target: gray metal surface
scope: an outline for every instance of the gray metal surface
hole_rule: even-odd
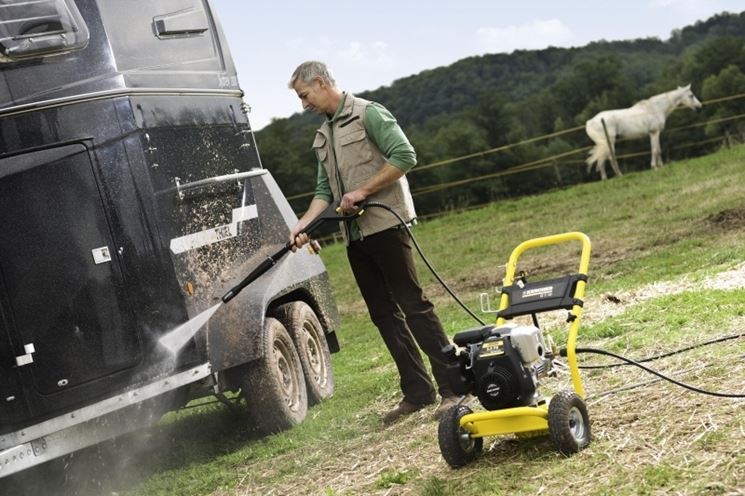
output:
[[[17,431],[0,436],[0,450],[14,450],[18,446],[43,437],[53,436],[60,437],[60,432],[80,425],[86,422],[139,403],[167,392],[200,380],[210,375],[212,370],[209,363],[205,363],[182,372],[172,375],[93,404]],[[6,451],[0,451],[0,463],[4,464],[10,455],[6,455]],[[107,438],[103,437],[99,441]]]

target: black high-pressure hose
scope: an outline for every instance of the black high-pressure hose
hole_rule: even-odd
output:
[[[399,221],[401,226],[405,228],[411,240],[420,256],[432,274],[451,296],[467,313],[481,325],[486,325],[484,321],[477,316],[451,289],[443,280],[436,271],[424,254],[415,237],[406,222],[397,212],[387,205],[375,202],[367,202],[360,208],[366,208],[375,207],[384,209],[393,214]]]
[[[665,353],[634,361],[637,363],[643,363],[652,361],[682,353],[688,351],[705,346],[743,337],[745,337],[745,333],[739,333],[716,338],[689,346]],[[632,365],[631,363],[611,363],[613,364],[593,365],[584,365],[578,367],[581,369],[604,369]]]
[[[592,366],[591,367],[585,366],[579,368],[607,368],[625,365],[633,365],[640,368],[645,371],[681,387],[697,393],[718,397],[729,398],[745,398],[745,394],[739,393],[724,393],[705,390],[676,380],[642,364],[640,362],[653,360],[669,356],[703,346],[741,337],[745,335],[745,333],[741,333],[711,340],[671,352],[637,361],[613,353],[605,350],[592,348],[576,348],[574,352],[578,354],[587,353],[598,354],[613,357],[626,363]],[[566,357],[566,349],[561,349],[560,355]]]

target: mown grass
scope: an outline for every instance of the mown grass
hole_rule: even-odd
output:
[[[660,381],[625,391],[613,390],[650,381],[653,377],[626,367],[583,372],[595,437],[588,449],[569,459],[556,454],[547,439],[488,439],[483,456],[463,470],[453,471],[440,459],[435,425],[428,410],[388,429],[381,428],[380,413],[399,401],[396,371],[366,313],[347,265],[343,248],[335,244],[322,251],[343,317],[338,334],[342,351],[332,357],[338,386],[334,397],[310,410],[306,421],[292,430],[266,438],[256,438],[240,417],[215,404],[182,412],[150,431],[145,441],[132,437],[129,448],[141,446],[137,456],[113,474],[107,488],[126,495],[359,494],[481,495],[566,494],[620,495],[653,494],[735,494],[745,477],[743,401],[696,396]],[[500,285],[509,252],[522,240],[567,231],[585,231],[593,242],[587,306],[615,295],[627,295],[661,281],[682,281],[691,287],[630,304],[623,312],[584,323],[578,345],[599,347],[638,358],[745,329],[745,292],[741,289],[701,290],[695,283],[745,261],[745,146],[602,182],[581,185],[537,196],[505,201],[423,222],[413,232],[441,275],[470,307],[478,307],[478,294]],[[743,344],[741,340],[671,357],[654,365],[679,378],[716,390],[743,391]],[[543,249],[525,256],[521,267],[537,278],[575,270],[579,251],[560,247]],[[420,264],[420,276],[449,334],[475,325]],[[604,362],[600,357],[582,357],[586,362]],[[562,332],[553,328],[550,333],[560,340]]]
[[[631,337],[648,341],[640,341],[639,345],[632,348],[647,347],[657,345],[669,345],[678,341],[682,334],[689,333],[698,336],[705,336],[709,333],[728,328],[733,320],[745,316],[745,290],[729,290],[689,291],[678,294],[665,295],[635,306],[629,311],[619,316],[610,317],[599,323],[585,327],[583,333],[584,338],[595,340],[612,337],[628,337],[628,328],[634,328]],[[702,326],[691,330],[691,326],[695,321],[700,326],[701,315],[707,316]],[[612,346],[612,340],[607,345]]]

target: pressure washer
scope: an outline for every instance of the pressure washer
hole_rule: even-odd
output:
[[[675,351],[637,361],[600,349],[576,347],[588,277],[591,243],[585,234],[578,231],[526,240],[513,250],[506,265],[496,324],[455,333],[452,344],[443,349],[448,359],[448,377],[453,391],[458,394],[475,396],[486,411],[475,412],[462,403],[453,407],[443,416],[438,426],[438,441],[442,456],[451,467],[458,468],[472,461],[483,448],[483,437],[513,435],[519,438],[548,435],[558,453],[569,456],[587,447],[591,441],[591,429],[580,368],[606,368],[627,365],[633,365],[674,384],[697,393],[724,398],[744,398],[745,394],[708,391],[678,381],[639,363],[653,360],[702,346],[743,337],[745,332],[714,339]],[[516,274],[518,259],[528,250],[573,241],[582,243],[578,271],[558,278],[528,282],[525,273]],[[565,348],[558,349],[539,327],[537,314],[567,309],[568,334]],[[562,389],[550,397],[545,397],[537,390],[543,378],[557,375],[553,361],[559,356],[566,358],[571,380],[571,388]],[[577,357],[580,353],[595,353],[615,358],[620,361],[614,364],[579,367]],[[515,317],[532,316],[532,325],[520,325],[512,321]]]
[[[472,461],[481,450],[485,436],[513,434],[523,437],[548,434],[557,450],[566,455],[577,452],[590,444],[591,432],[584,391],[575,354],[576,341],[579,329],[591,249],[590,239],[584,233],[570,232],[525,241],[514,249],[507,263],[496,324],[458,332],[453,339],[453,343],[444,349],[448,362],[447,370],[452,389],[456,394],[476,396],[486,411],[474,413],[467,405],[457,405],[444,415],[438,426],[438,441],[443,458],[453,467],[460,467]],[[582,246],[578,272],[554,279],[528,282],[524,273],[516,276],[518,258],[529,249],[579,240]],[[555,374],[553,361],[559,352],[538,326],[537,314],[562,309],[569,311],[567,321],[569,325],[566,352],[573,388],[562,390],[552,397],[544,397],[538,390],[541,379]],[[520,325],[511,321],[514,317],[532,315],[533,325]]]

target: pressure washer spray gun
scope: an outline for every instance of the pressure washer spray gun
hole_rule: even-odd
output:
[[[286,254],[292,250],[293,244],[288,241],[282,248],[270,256],[266,259],[247,275],[244,279],[222,296],[222,302],[227,303],[248,285],[257,279],[272,267]],[[361,204],[354,212],[348,214],[344,214],[339,206],[332,203],[303,229],[297,234],[307,234],[309,235],[326,222],[331,221],[342,221],[351,220],[360,216],[365,212],[365,204]],[[312,249],[317,250],[312,244]]]

